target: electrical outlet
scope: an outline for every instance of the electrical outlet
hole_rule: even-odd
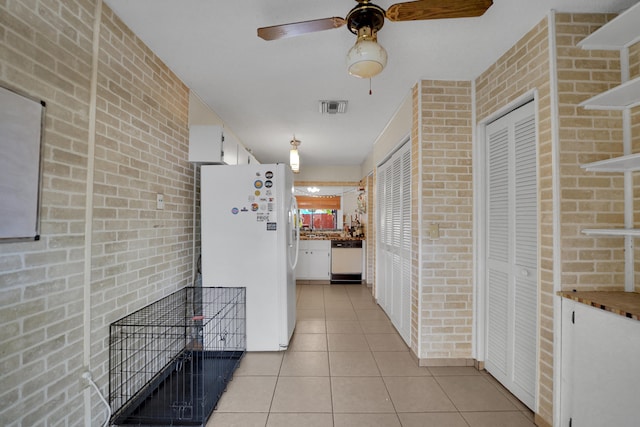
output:
[[[163,210],[164,208],[164,198],[163,194],[159,193],[157,195],[157,202],[156,209],[159,210]]]

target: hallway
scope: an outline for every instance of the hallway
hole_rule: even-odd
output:
[[[490,376],[471,367],[419,367],[386,315],[374,302],[370,290],[363,285],[321,285],[299,282],[297,289],[297,325],[287,352],[247,353],[208,423],[207,427],[285,427],[290,426],[329,427],[533,427],[533,414]]]

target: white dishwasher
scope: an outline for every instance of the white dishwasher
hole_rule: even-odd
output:
[[[357,283],[362,283],[362,273],[363,253],[362,240],[331,240],[331,284]]]

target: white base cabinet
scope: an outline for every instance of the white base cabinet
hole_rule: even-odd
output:
[[[560,426],[587,427],[619,426],[630,427],[640,425],[640,363],[638,359],[640,352],[640,321],[628,318],[562,297],[562,372],[561,393],[562,397]]]
[[[298,262],[295,270],[297,280],[330,280],[331,250],[331,241],[327,240],[301,240],[299,248]]]

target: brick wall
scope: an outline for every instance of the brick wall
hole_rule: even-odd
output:
[[[640,153],[640,107],[631,108],[631,121],[632,153]],[[629,48],[629,69],[630,79],[640,77],[640,41]],[[635,258],[634,267],[634,281],[636,291],[640,291],[640,250],[636,249],[634,253]],[[640,194],[634,194],[634,228],[640,228]],[[640,188],[640,174],[633,174],[634,188]],[[640,243],[640,239],[634,238],[634,247],[637,248]]]
[[[421,305],[420,319],[421,325],[421,345],[419,357],[429,364],[445,363],[450,364],[459,364],[471,361],[472,322],[473,266],[472,211],[473,203],[472,180],[472,111],[471,82],[443,81],[422,81],[419,93],[420,123],[420,151],[416,150],[416,162],[421,161],[422,167],[421,221],[422,234],[421,239],[422,258],[420,264],[422,279],[420,291]],[[427,232],[431,225],[439,226],[439,238],[430,239]]]
[[[193,178],[187,159],[188,90],[104,5],[100,35],[95,158],[95,172],[88,170],[90,94],[94,1],[28,2],[11,0],[0,3],[0,82],[47,101],[42,186],[41,241],[0,244],[0,372],[3,378],[0,393],[0,426],[85,425],[84,389],[80,380],[87,344],[92,373],[103,393],[107,392],[107,370],[108,322],[191,282]],[[85,258],[85,223],[87,179],[94,193],[92,217],[91,258]],[[92,391],[92,418],[94,426],[104,421],[104,409]],[[155,211],[155,193],[164,193],[166,210]],[[91,283],[84,284],[84,264],[91,262]],[[90,304],[90,319],[84,323],[85,304]],[[84,300],[85,287],[90,285],[90,301]],[[91,342],[83,341],[87,331]]]
[[[589,290],[616,288],[623,289],[624,279],[624,261],[623,238],[586,236],[581,233],[581,229],[624,227],[623,174],[609,174],[585,172],[579,165],[594,161],[622,155],[622,114],[618,111],[587,110],[578,106],[579,103],[613,87],[620,83],[620,68],[619,53],[615,51],[584,50],[576,46],[578,42],[608,21],[614,16],[557,14],[556,24],[557,64],[560,137],[561,215],[562,255],[562,290],[580,289]]]
[[[412,105],[411,144],[411,228],[412,232],[411,241],[411,314],[410,322],[411,350],[418,358],[421,353],[420,348],[422,345],[420,338],[421,316],[420,309],[421,287],[421,281],[420,272],[422,261],[420,258],[420,245],[422,240],[419,223],[420,219],[421,181],[421,130],[420,122],[422,116],[420,106],[421,102],[420,97],[421,92],[420,82],[411,89]]]
[[[98,80],[98,105],[95,160],[91,303],[91,364],[95,378],[108,382],[108,327],[110,323],[190,283],[192,275],[193,195],[193,167],[188,161],[188,88],[105,6],[101,29],[101,50]],[[156,194],[163,194],[165,209],[156,210]]]
[[[538,121],[538,144],[539,168],[538,173],[539,209],[538,216],[540,220],[539,231],[540,253],[539,277],[540,289],[539,297],[540,305],[539,357],[540,361],[538,376],[540,390],[538,406],[538,416],[548,423],[552,425],[553,413],[553,302],[554,297],[553,278],[553,210],[552,199],[553,195],[551,113],[548,22],[545,18],[525,35],[494,64],[485,71],[476,81],[476,107],[477,121],[481,122],[490,116],[532,90],[537,89]]]
[[[375,207],[374,203],[375,193],[375,186],[374,173],[372,173],[365,178],[366,184],[366,224],[365,228],[366,246],[366,281],[367,285],[372,287],[372,294],[375,295],[375,290],[374,286],[375,282],[375,241],[376,235],[375,218]]]
[[[82,425],[83,411],[79,379],[83,357],[83,297],[85,180],[87,173],[87,125],[89,109],[89,80],[91,73],[92,5],[81,1],[39,5],[8,1],[0,4],[0,84],[20,90],[47,103],[45,127],[43,137],[43,173],[41,187],[41,241],[0,244],[0,373],[2,377],[0,391],[0,425],[42,426],[68,419],[68,425]]]

